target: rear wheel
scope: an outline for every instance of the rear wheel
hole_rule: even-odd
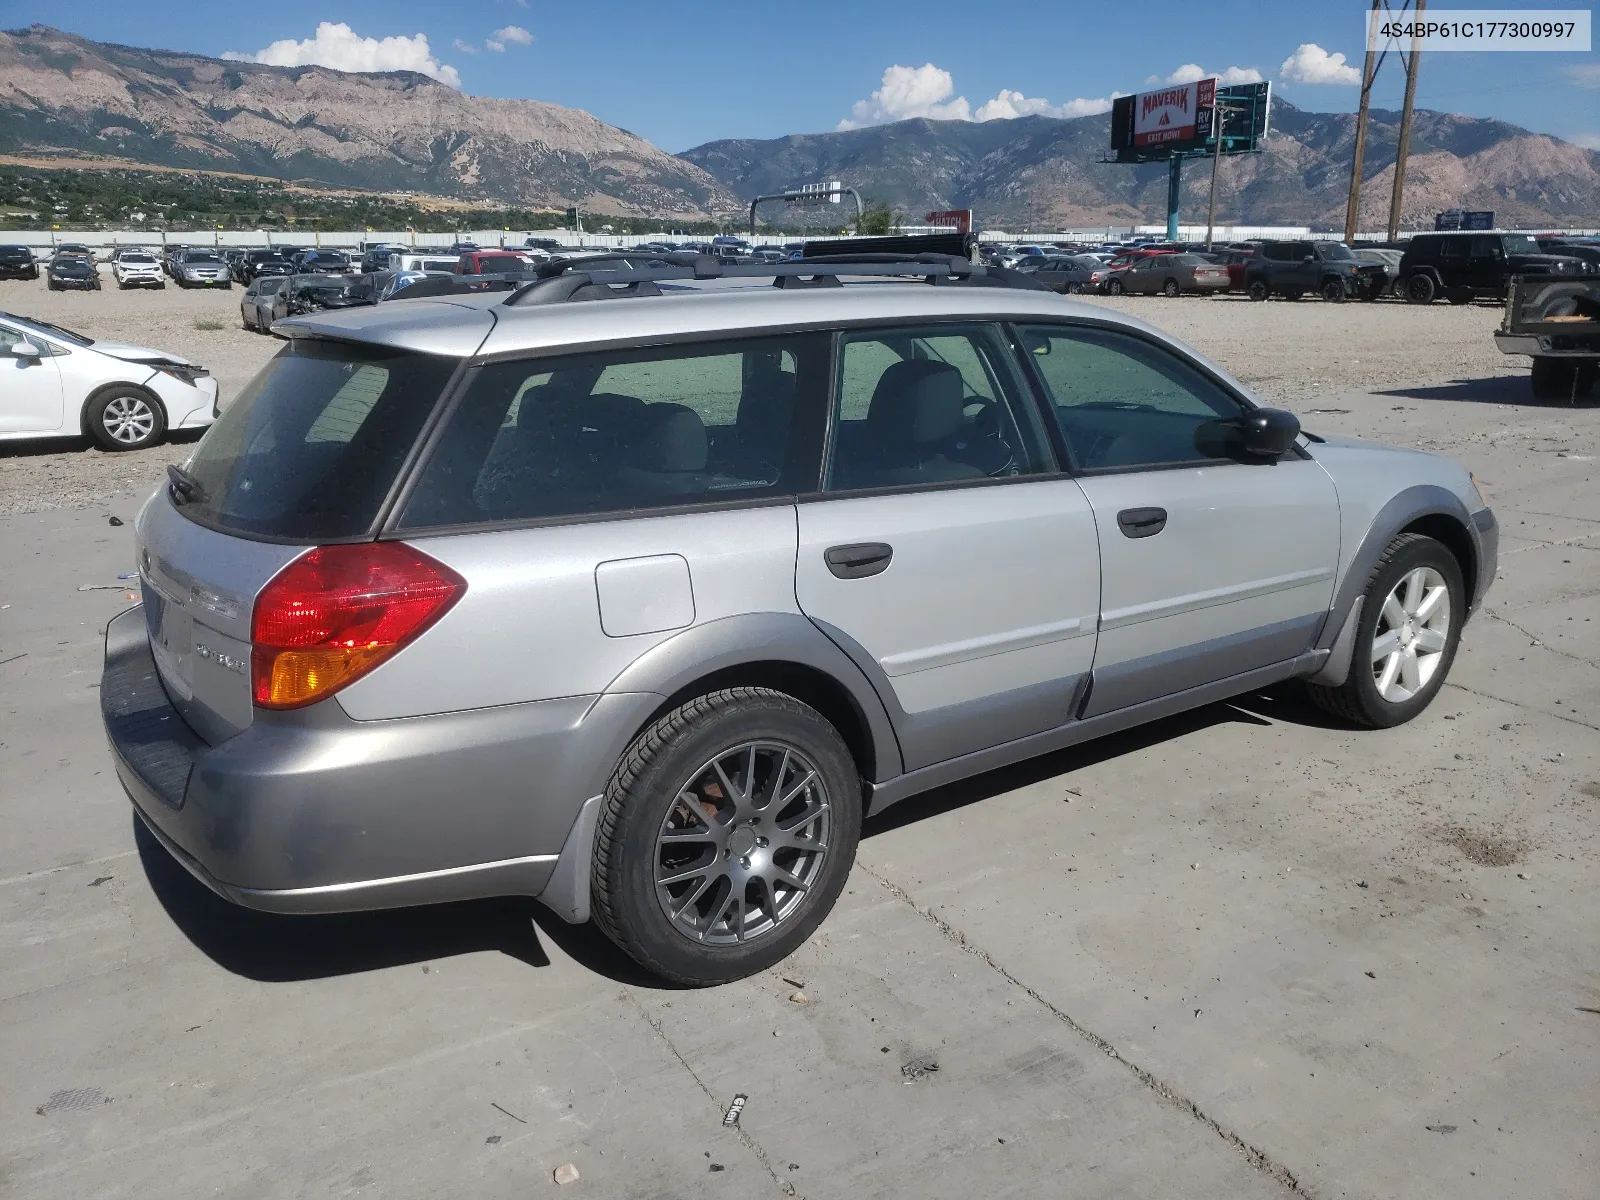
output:
[[[1065,290],[1070,294],[1080,294],[1083,290],[1083,284],[1079,282],[1069,282]]]
[[[1321,290],[1321,295],[1324,300],[1330,302],[1343,302],[1346,298],[1345,287],[1339,279],[1329,279],[1324,281]]]
[[[648,970],[675,982],[699,987],[739,979],[778,963],[804,942],[832,909],[853,863],[861,818],[861,785],[856,766],[837,731],[816,711],[785,694],[761,688],[733,688],[697,698],[668,713],[641,734],[628,749],[607,788],[596,837],[591,888],[592,911],[597,924],[617,945]]]
[[[1163,294],[1169,298],[1175,298],[1179,296],[1181,290],[1178,282],[1174,279],[1169,278],[1163,285]]]
[[[1109,295],[1118,296],[1124,294],[1125,289],[1122,281],[1114,279],[1106,283],[1106,290]]]
[[[165,415],[161,405],[146,393],[134,387],[120,386],[101,391],[87,406],[85,416],[87,430],[97,443],[107,450],[118,451],[143,449],[159,440],[165,431]]]
[[[1420,534],[1406,533],[1394,538],[1377,563],[1366,587],[1353,658],[1346,681],[1338,687],[1307,685],[1310,698],[1322,708],[1353,723],[1372,728],[1392,727],[1410,720],[1424,710],[1444,683],[1458,647],[1461,623],[1466,613],[1466,594],[1459,564],[1444,544]]]
[[[1418,273],[1411,276],[1405,281],[1405,297],[1408,302],[1416,304],[1429,304],[1434,300],[1437,289],[1434,280],[1429,275]]]
[[[1269,298],[1270,289],[1264,279],[1255,279],[1248,284],[1247,293],[1248,297],[1251,301],[1264,302]]]

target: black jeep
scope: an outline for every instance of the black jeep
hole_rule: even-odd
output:
[[[1261,244],[1246,266],[1244,285],[1250,300],[1263,301],[1273,294],[1295,301],[1308,292],[1314,292],[1331,301],[1342,301],[1361,290],[1363,266],[1348,247],[1339,242],[1306,240],[1302,241],[1271,241]]]
[[[1479,297],[1504,300],[1509,280],[1515,276],[1581,277],[1591,270],[1581,259],[1541,252],[1538,242],[1528,234],[1489,232],[1420,233],[1411,239],[1401,260],[1399,288],[1410,303],[1426,304],[1442,296],[1452,304],[1464,305]]]

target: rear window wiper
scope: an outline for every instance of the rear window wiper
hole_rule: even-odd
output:
[[[198,481],[182,467],[177,465],[167,465],[167,471],[169,478],[169,491],[175,503],[181,505],[192,501],[203,502],[206,498],[206,493]]]

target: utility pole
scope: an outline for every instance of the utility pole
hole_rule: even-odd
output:
[[[1214,102],[1214,148],[1212,158],[1208,208],[1206,247],[1207,253],[1213,249],[1214,225],[1218,172],[1225,129],[1227,109],[1219,96]]]
[[[1404,59],[1407,77],[1388,225],[1388,240],[1393,243],[1398,233],[1403,195],[1405,169],[1407,160],[1417,78],[1420,61],[1420,34],[1414,34],[1410,52]],[[1416,0],[1414,28],[1421,29],[1421,19],[1427,0]]]
[[[1168,160],[1167,216],[1166,239],[1170,243],[1177,240],[1180,195],[1182,156],[1175,153]]]
[[[1370,104],[1370,94],[1374,83],[1378,65],[1378,55],[1370,43],[1366,53],[1353,156],[1353,162],[1345,226],[1345,240],[1347,244],[1354,241],[1358,230],[1360,195],[1362,183],[1363,163]],[[1375,14],[1380,8],[1383,0],[1372,0],[1372,10]]]

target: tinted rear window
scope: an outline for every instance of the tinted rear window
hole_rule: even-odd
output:
[[[442,392],[458,360],[384,348],[297,338],[261,370],[201,440],[187,468],[204,494],[179,510],[203,523],[243,534],[306,541],[359,537],[373,528],[380,507],[426,419]]]
[[[818,482],[823,402],[827,392],[829,338],[806,334],[496,363],[479,369],[436,446],[399,523],[403,529],[554,518],[766,498],[815,490]]]

